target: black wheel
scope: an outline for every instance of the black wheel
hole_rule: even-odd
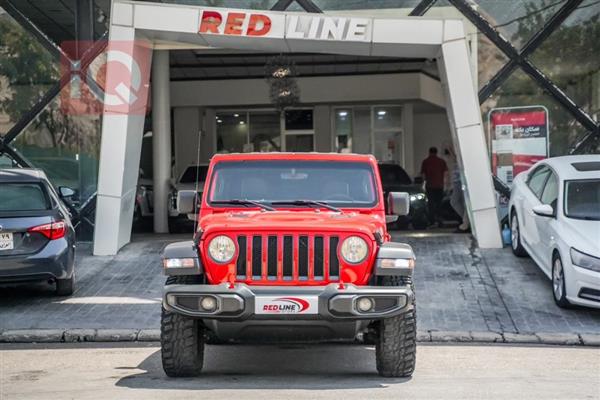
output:
[[[75,276],[74,274],[70,277],[72,278],[62,279],[57,279],[56,282],[56,295],[61,296],[70,296],[74,293],[75,287]]]
[[[568,300],[567,297],[565,281],[564,270],[561,258],[557,253],[553,258],[552,273],[552,282],[553,294],[554,300],[557,305],[562,308],[570,308],[571,304]]]
[[[200,320],[192,318],[168,311],[163,308],[161,318],[161,352],[163,369],[168,377],[189,377],[198,376],[201,372],[203,364],[204,346],[204,329]],[[169,277],[166,284],[187,284],[196,283],[200,278],[196,276],[185,276],[181,277]]]
[[[414,372],[416,361],[416,335],[417,331],[415,302],[414,301],[409,310],[397,316],[381,320],[377,326],[378,333],[376,337],[376,359],[377,369],[380,375],[386,377],[410,377]],[[414,286],[410,277],[392,276],[380,277],[378,283],[383,286],[401,286],[410,285],[414,292]]]
[[[376,361],[377,369],[380,375],[386,377],[410,377],[414,372],[416,361],[416,319],[414,307],[409,310],[397,316],[382,320],[379,324],[379,334],[376,345]]]
[[[521,240],[520,227],[518,217],[516,212],[513,212],[511,218],[511,246],[513,254],[519,257],[524,257],[528,255],[527,251],[525,249],[522,245]]]

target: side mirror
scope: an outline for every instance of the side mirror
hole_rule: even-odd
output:
[[[534,206],[532,210],[536,215],[544,217],[555,217],[555,212],[552,206],[548,204],[542,204],[540,205]]]
[[[388,209],[390,214],[400,216],[405,216],[409,214],[410,208],[410,197],[408,193],[404,192],[390,192],[388,195]]]
[[[64,198],[69,198],[75,195],[75,191],[72,189],[68,187],[64,186],[60,186],[59,188],[58,186],[58,191],[61,198],[66,199]]]
[[[197,200],[197,192],[193,190],[181,190],[177,192],[177,210],[179,214],[191,214],[196,212],[197,206],[196,208]]]

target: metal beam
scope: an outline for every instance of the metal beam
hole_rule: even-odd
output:
[[[295,1],[293,0],[279,0],[271,9],[271,10],[276,11],[284,11]]]
[[[482,104],[493,94],[512,73],[518,66],[517,60],[512,59],[505,64],[486,84],[484,87],[479,90],[478,99],[479,97],[479,103]]]
[[[34,36],[42,46],[54,56],[58,58],[63,54],[62,50],[58,46],[24,15],[8,0],[0,0],[0,6],[28,32]]]
[[[409,14],[409,16],[422,16],[433,6],[436,1],[437,0],[422,0]]]
[[[364,59],[353,61],[353,60],[327,61],[319,61],[313,62],[309,61],[301,62],[294,62],[294,66],[326,66],[349,65],[366,65],[375,64],[379,65],[386,64],[397,64],[424,63],[427,59],[392,59],[374,60]],[[172,64],[169,66],[172,68],[180,68],[184,69],[195,68],[217,69],[243,67],[264,67],[266,62],[250,62],[248,63],[235,63],[213,64],[192,63]]]
[[[323,13],[323,12],[318,6],[314,4],[312,0],[296,0],[297,3],[306,11],[310,13]]]

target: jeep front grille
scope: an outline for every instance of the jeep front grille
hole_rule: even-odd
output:
[[[319,283],[334,282],[339,281],[339,262],[337,252],[339,237],[327,235],[289,234],[265,234],[263,235],[238,235],[237,240],[239,251],[236,272],[238,281],[263,282],[295,282],[302,281]]]

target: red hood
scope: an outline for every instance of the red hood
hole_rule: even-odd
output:
[[[368,214],[363,214],[356,212],[350,212],[338,213],[326,211],[319,212],[310,211],[237,211],[205,215],[200,222],[200,228],[207,236],[213,232],[236,231],[240,230],[247,231],[275,231],[322,232],[326,231],[341,232],[360,232],[372,238],[374,232],[379,231],[382,235],[385,231],[385,221],[378,213]]]

